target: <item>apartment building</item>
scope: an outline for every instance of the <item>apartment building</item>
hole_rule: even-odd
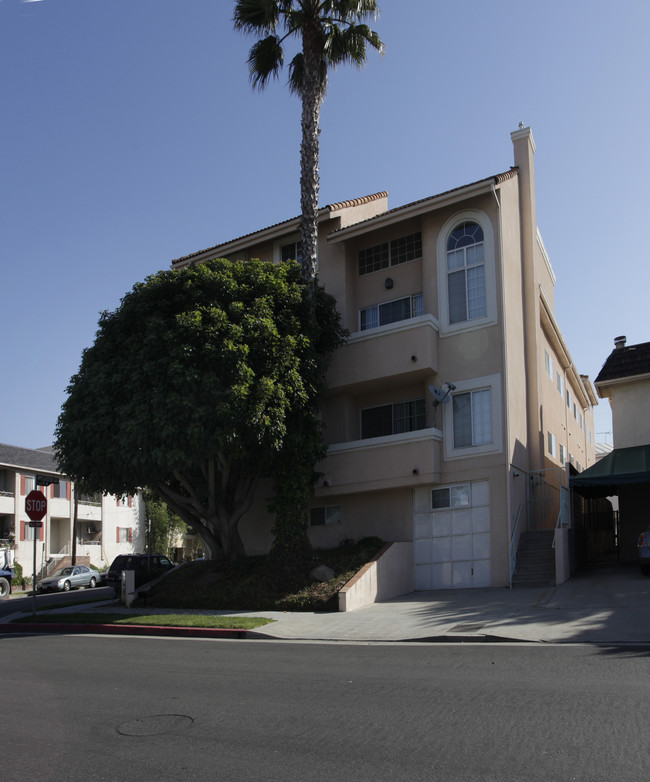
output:
[[[144,507],[140,495],[120,497],[108,495],[86,496],[82,494],[75,498],[75,485],[59,472],[51,449],[33,450],[0,443],[0,546],[14,549],[14,560],[22,565],[25,576],[32,576],[34,564],[34,536],[36,536],[36,564],[37,576],[51,573],[58,567],[69,563],[72,552],[73,534],[76,539],[76,556],[78,564],[91,564],[98,567],[108,566],[118,554],[144,550]],[[35,488],[43,492],[49,502],[42,528],[30,527],[25,508],[25,496]],[[75,502],[77,498],[77,518],[75,526]]]
[[[319,213],[319,281],[335,298],[350,339],[335,355],[328,375],[329,389],[321,408],[328,451],[314,493],[310,517],[310,538],[316,547],[334,547],[341,541],[375,534],[387,541],[406,543],[414,589],[508,585],[512,567],[512,550],[524,529],[566,526],[567,464],[580,471],[595,461],[592,406],[598,403],[589,379],[577,371],[554,315],[555,275],[536,224],[534,173],[535,145],[530,127],[513,131],[514,165],[509,170],[391,210],[386,192],[322,207]],[[173,261],[173,268],[218,257],[284,260],[300,256],[298,217]],[[242,537],[251,554],[269,550],[271,521],[262,498],[241,524]]]

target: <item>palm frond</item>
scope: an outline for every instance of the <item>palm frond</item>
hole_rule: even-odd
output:
[[[329,6],[327,13],[338,17],[342,20],[352,21],[353,20],[361,20],[368,17],[377,18],[379,11],[377,0],[330,0],[323,5]]]
[[[283,67],[284,53],[278,37],[274,35],[270,35],[255,43],[251,48],[248,60],[250,79],[255,89],[263,89],[271,78],[277,78],[279,71]]]
[[[277,27],[281,10],[277,0],[237,0],[234,11],[233,21],[235,29],[248,33],[269,33],[274,31]]]
[[[351,25],[342,30],[336,26],[331,27],[327,35],[325,55],[329,64],[333,67],[342,63],[350,63],[361,67],[367,60],[367,47],[371,46],[383,54],[383,44],[378,35],[365,24]]]
[[[310,86],[305,83],[305,77],[304,58],[302,52],[298,52],[289,64],[289,74],[288,83],[290,91],[299,96],[303,94],[304,89]],[[326,90],[327,82],[327,61],[322,57],[320,65],[320,72],[319,89],[324,94]]]

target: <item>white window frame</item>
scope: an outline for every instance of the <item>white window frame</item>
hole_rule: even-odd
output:
[[[487,214],[480,210],[471,209],[456,213],[445,222],[439,234],[437,242],[437,257],[438,301],[440,317],[440,335],[444,336],[460,332],[478,329],[497,322],[496,272],[494,248],[495,247],[493,226]],[[486,315],[475,319],[458,322],[451,324],[449,318],[447,255],[447,242],[452,231],[464,222],[476,222],[483,230],[485,282],[485,293]]]
[[[553,382],[554,379],[554,372],[553,359],[549,352],[545,348],[544,352],[545,356],[545,369],[548,375]]]
[[[358,316],[358,327],[359,331],[367,331],[385,325],[390,325],[417,317],[423,314],[423,294],[419,293],[401,297],[360,309]],[[407,317],[384,324],[379,322],[380,317],[379,313],[382,306],[405,300],[410,299],[409,314]],[[375,310],[376,325],[362,327],[362,314],[367,312],[370,316],[372,310]]]
[[[379,272],[384,272],[388,269],[406,263],[422,259],[422,232],[418,230],[404,235],[397,236],[382,242],[360,248],[357,254],[357,276],[362,277]],[[362,252],[366,252],[372,250],[378,250],[385,247],[386,262],[381,264],[374,268],[361,271],[360,266],[361,262],[359,256]],[[395,244],[412,238],[410,237],[419,237],[420,251],[418,256],[415,252],[412,257],[399,260],[400,256],[399,249],[392,246]]]
[[[287,245],[292,244],[296,245],[301,241],[301,237],[300,233],[293,233],[283,237],[275,242],[274,251],[274,256],[276,263],[280,263],[282,259],[282,248]]]
[[[492,441],[481,445],[454,447],[453,412],[453,402],[443,405],[443,444],[445,460],[451,460],[474,457],[489,453],[497,453],[502,451],[502,401],[501,378],[500,373],[461,381],[453,381],[456,387],[454,394],[490,389],[490,402]]]
[[[550,456],[555,459],[557,450],[556,449],[556,439],[555,435],[551,432],[547,430],[547,450]]]
[[[402,400],[398,402],[387,403],[382,405],[374,405],[366,408],[362,408],[359,413],[359,428],[360,438],[363,442],[376,439],[379,437],[391,437],[407,433],[419,431],[426,428],[426,402],[424,398],[419,397],[414,399]],[[370,435],[364,435],[363,416],[364,411],[376,410],[391,407],[391,430],[390,434]],[[395,431],[397,421],[401,420],[398,415],[397,409],[405,405],[412,405],[422,403],[422,412],[424,416],[424,427],[409,428],[402,431]],[[409,415],[408,420],[418,417],[417,415]]]

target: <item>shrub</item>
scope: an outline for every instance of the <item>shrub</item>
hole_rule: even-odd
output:
[[[23,570],[22,566],[18,562],[14,562],[13,569],[13,577],[11,582],[12,586],[18,587],[23,585]]]

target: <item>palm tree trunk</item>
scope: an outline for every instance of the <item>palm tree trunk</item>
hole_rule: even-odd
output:
[[[318,27],[306,27],[303,32],[304,83],[301,96],[302,102],[302,113],[301,122],[302,136],[300,158],[301,175],[300,180],[302,251],[303,279],[311,284],[315,279],[318,269],[317,251],[318,239],[319,159],[319,133],[320,111],[323,95],[321,84],[321,65],[318,46]]]

